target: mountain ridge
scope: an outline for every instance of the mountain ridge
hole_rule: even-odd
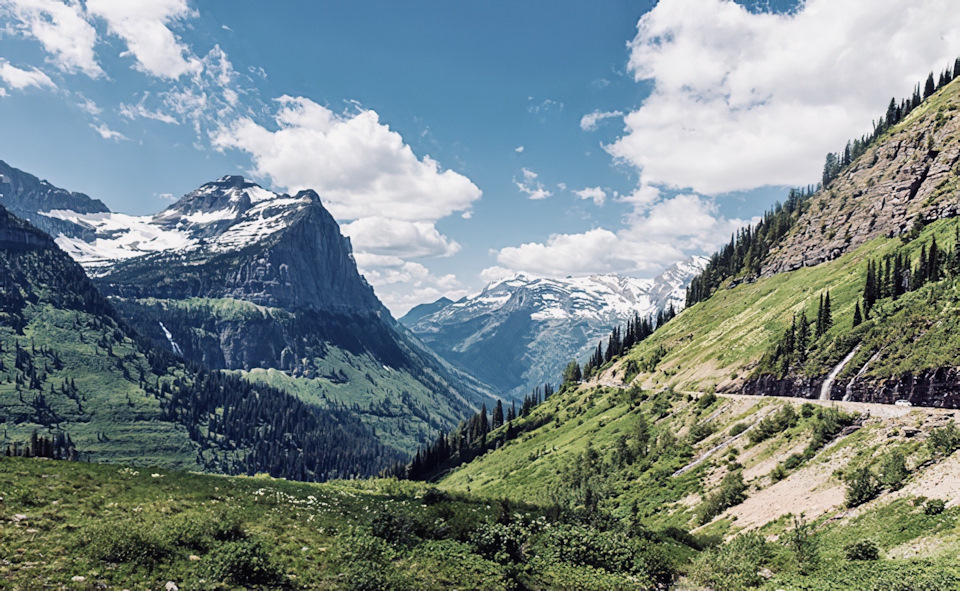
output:
[[[579,359],[591,354],[599,339],[606,339],[610,330],[633,319],[635,315],[653,316],[671,306],[676,310],[682,309],[686,285],[693,274],[707,263],[706,257],[696,257],[673,265],[653,279],[637,279],[614,274],[558,279],[519,274],[490,283],[478,294],[439,307],[427,314],[422,309],[401,319],[421,340],[455,365],[508,392],[509,397],[520,398],[536,386],[555,381],[563,366],[572,359]]]

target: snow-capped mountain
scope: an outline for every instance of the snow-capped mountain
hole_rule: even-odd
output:
[[[273,381],[314,405],[348,401],[364,422],[374,426],[387,445],[407,454],[438,430],[446,430],[493,398],[487,386],[451,366],[398,324],[357,269],[350,242],[313,190],[290,195],[271,192],[239,176],[227,176],[203,185],[156,215],[134,216],[109,211],[103,204],[79,193],[65,191],[15,169],[0,167],[0,206],[8,203],[44,222],[59,247],[78,261],[136,331],[160,345],[212,370],[242,370],[260,379]]]
[[[654,279],[639,279],[616,275],[602,275],[561,279],[539,278],[521,274],[489,284],[479,294],[440,306],[438,302],[428,305],[435,309],[426,316],[416,309],[401,319],[419,338],[452,363],[513,396],[522,396],[532,388],[545,382],[556,382],[563,366],[574,358],[581,359],[589,354],[600,339],[606,339],[612,328],[623,325],[636,314],[650,316],[671,306],[678,310],[684,306],[686,285],[706,266],[707,257],[695,257],[670,267]]]

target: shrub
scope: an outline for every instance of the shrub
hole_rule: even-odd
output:
[[[762,419],[750,433],[748,437],[752,444],[757,444],[786,430],[796,425],[798,421],[798,417],[796,412],[790,404],[784,406],[772,416]]]
[[[726,509],[741,503],[746,498],[744,494],[746,487],[740,470],[726,475],[722,481],[719,490],[705,499],[699,508],[697,518],[701,525],[707,523]]]
[[[732,426],[729,432],[730,436],[734,437],[741,434],[749,428],[749,424],[745,422],[739,422]]]
[[[819,564],[819,540],[813,528],[812,524],[807,521],[803,513],[793,517],[794,527],[787,535],[787,541],[794,554],[798,570],[802,574],[808,574],[815,570]]]
[[[881,466],[880,473],[880,480],[882,484],[891,490],[899,490],[909,475],[906,465],[905,457],[902,451],[895,449],[884,456]]]
[[[697,402],[697,406],[702,409],[707,408],[715,403],[719,399],[714,393],[710,392],[699,398]]]
[[[787,470],[792,470],[799,466],[803,461],[803,456],[799,454],[795,453],[787,458],[783,463],[784,468]]]
[[[926,502],[924,509],[924,513],[931,516],[940,514],[944,512],[946,504],[944,500],[940,499],[931,499]]]
[[[847,560],[852,561],[873,561],[879,559],[879,549],[873,541],[869,540],[860,540],[847,545],[844,550]]]
[[[933,430],[930,434],[928,441],[928,446],[932,455],[936,457],[944,457],[949,455],[960,448],[960,432],[952,421],[947,426]]]
[[[846,478],[846,483],[848,488],[846,494],[846,501],[847,507],[855,507],[871,500],[877,496],[879,492],[879,486],[876,478],[868,467],[864,466],[857,469]]]
[[[771,471],[770,476],[772,482],[778,482],[787,476],[787,471],[783,464],[779,464]]]
[[[424,536],[426,528],[422,522],[412,515],[404,513],[378,512],[371,523],[371,534],[392,543],[409,545],[417,541]]]
[[[283,580],[281,570],[260,542],[252,539],[235,542],[227,542],[213,549],[204,559],[202,571],[205,578],[229,584],[245,586],[252,585],[280,585]]]
[[[171,552],[171,547],[159,536],[156,528],[141,521],[118,522],[108,523],[93,527],[80,536],[79,545],[90,557],[107,562],[143,564],[164,558]]]
[[[771,553],[769,545],[761,535],[754,533],[748,533],[736,537],[728,543],[704,552],[696,559],[690,570],[690,577],[697,583],[719,591],[733,591],[758,586],[765,581],[757,574],[762,565],[769,560]]]

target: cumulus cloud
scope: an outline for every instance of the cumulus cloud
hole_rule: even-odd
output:
[[[434,275],[421,263],[406,261],[399,257],[359,253],[355,257],[358,265],[363,271],[364,276],[375,289],[380,298],[396,317],[402,316],[414,306],[424,302],[434,301],[443,296],[456,300],[468,293],[454,274]]]
[[[553,193],[545,188],[542,182],[538,181],[538,174],[526,168],[521,168],[522,175],[520,179],[514,178],[513,182],[520,192],[527,195],[530,200],[541,200],[550,197]]]
[[[376,111],[363,110],[350,114],[338,114],[306,98],[284,96],[278,99],[279,107],[275,117],[277,128],[270,130],[248,118],[242,118],[212,135],[214,144],[222,149],[236,149],[248,152],[253,159],[254,172],[289,190],[312,188],[317,190],[330,210],[338,219],[351,220],[372,216],[409,221],[435,221],[458,211],[468,211],[482,193],[467,177],[450,170],[442,170],[438,162],[427,156],[419,159],[399,134],[380,122]]]
[[[482,278],[502,276],[506,272],[521,272],[553,277],[602,273],[648,273],[695,253],[713,250],[727,239],[731,233],[747,222],[737,219],[726,219],[719,215],[715,204],[712,200],[694,195],[681,194],[661,201],[641,212],[636,210],[623,228],[616,232],[600,227],[581,233],[551,235],[545,243],[533,242],[505,248],[495,253],[498,266],[485,269],[481,274]]]
[[[580,198],[586,200],[592,200],[598,207],[603,205],[607,197],[606,193],[602,188],[598,186],[599,187],[587,188],[573,192]]]
[[[97,31],[88,21],[81,5],[78,1],[69,1],[65,3],[58,0],[0,0],[0,15],[6,15],[14,21],[13,29],[22,35],[36,39],[43,47],[49,56],[49,60],[59,69],[67,73],[81,72],[92,78],[98,78],[105,75],[96,58],[95,47],[97,40]]]
[[[30,87],[45,88],[57,88],[48,75],[36,68],[32,68],[28,70],[19,68],[0,58],[0,79],[10,87],[20,90]]]
[[[918,0],[907,3],[897,0],[808,0],[791,14],[754,14],[730,0],[664,0],[639,20],[637,35],[630,44],[629,68],[637,81],[652,80],[655,89],[639,108],[624,117],[628,133],[606,148],[612,156],[641,169],[645,184],[692,188],[702,194],[716,194],[768,185],[803,185],[818,179],[825,153],[840,148],[846,140],[870,131],[872,119],[883,111],[891,96],[904,96],[932,69],[943,69],[960,53],[960,11],[944,0]]]
[[[519,154],[519,153],[523,153],[526,147],[522,146],[522,145],[515,148],[514,151]]]
[[[133,2],[126,0],[87,0],[87,9],[90,14],[105,20],[110,32],[123,39],[127,46],[129,55],[133,56],[137,63],[137,69],[155,77],[170,79],[176,79],[185,74],[196,74],[203,68],[201,62],[171,30],[170,25],[195,16],[185,0],[140,0]]]
[[[355,250],[366,254],[387,255],[403,258],[420,257],[449,257],[460,251],[460,245],[439,232],[431,222],[413,222],[376,216],[363,218],[341,226],[342,233],[350,237]]]
[[[622,117],[625,113],[619,111],[602,112],[598,110],[586,115],[581,118],[580,125],[581,129],[585,131],[593,131],[597,129],[600,122],[610,118]]]

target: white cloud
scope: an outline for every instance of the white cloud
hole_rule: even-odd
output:
[[[358,266],[366,279],[374,288],[379,298],[391,311],[395,317],[400,317],[417,304],[436,300],[443,296],[456,300],[468,293],[454,274],[435,275],[420,263],[405,261],[400,257],[359,253],[355,256]]]
[[[479,273],[479,277],[487,284],[499,281],[514,276],[516,272],[507,268],[499,266],[493,266],[484,269]]]
[[[4,97],[7,96],[7,92],[5,88],[1,87],[0,88],[0,97]]]
[[[649,273],[695,253],[711,251],[726,241],[731,233],[747,222],[737,219],[727,219],[720,217],[712,200],[692,195],[678,195],[648,207],[643,214],[639,209],[627,220],[625,227],[615,232],[600,227],[583,233],[551,235],[545,243],[532,242],[502,249],[495,253],[498,266],[487,269],[480,275],[485,279],[502,276],[508,272],[521,272],[554,277],[603,273]]]
[[[0,15],[5,14],[17,22],[13,29],[21,34],[36,39],[50,56],[50,61],[63,71],[68,73],[81,72],[92,78],[98,78],[105,75],[97,61],[94,48],[97,41],[96,29],[86,19],[81,4],[77,1],[62,2],[58,0],[0,0]]]
[[[690,188],[709,195],[767,185],[803,185],[818,179],[826,152],[841,149],[846,140],[870,131],[871,123],[885,108],[891,96],[903,97],[933,69],[939,71],[960,54],[960,11],[946,0],[917,0],[907,3],[897,0],[808,0],[794,14],[753,14],[730,0],[663,0],[639,20],[637,37],[630,44],[629,68],[636,80],[652,80],[655,88],[639,109],[625,116],[628,133],[607,148],[612,155],[639,168],[646,184]]]
[[[399,134],[380,122],[376,112],[359,108],[353,113],[338,114],[308,99],[284,96],[278,99],[279,107],[275,115],[276,128],[271,130],[246,117],[216,131],[211,140],[220,149],[239,149],[252,155],[255,175],[270,178],[273,183],[291,192],[307,188],[316,189],[328,210],[343,223],[342,231],[351,238],[359,267],[374,287],[385,287],[377,293],[395,314],[401,314],[412,305],[446,294],[454,295],[458,284],[454,275],[433,276],[421,263],[407,260],[411,258],[452,256],[461,246],[435,229],[436,221],[458,212],[469,219],[472,205],[483,194],[467,177],[442,167],[427,155],[419,159]]]
[[[522,146],[522,145],[515,148],[514,151],[519,154],[519,153],[523,153],[526,147]]]
[[[203,67],[201,62],[168,26],[174,23],[195,16],[185,0],[140,0],[133,2],[126,0],[87,0],[87,9],[89,13],[106,21],[109,31],[123,39],[127,46],[129,54],[137,60],[136,68],[152,76],[175,80],[184,74],[198,74]]]
[[[586,200],[593,200],[594,204],[598,206],[598,207],[603,205],[607,197],[606,193],[602,188],[598,186],[599,187],[587,188],[577,191],[573,191],[579,198]]]
[[[137,105],[130,105],[125,103],[121,103],[119,109],[119,114],[126,119],[130,120],[138,118],[143,118],[155,120],[170,124],[178,124],[179,122],[175,117],[157,110],[151,110],[146,107],[142,99]]]
[[[117,141],[130,139],[123,134],[117,131],[111,129],[103,123],[97,125],[91,124],[91,127],[104,139]]]
[[[541,200],[550,197],[553,193],[545,188],[541,181],[537,181],[538,174],[526,168],[522,168],[522,179],[514,178],[514,183],[520,192],[527,195],[530,200]]]
[[[366,254],[387,255],[403,258],[420,257],[449,257],[460,251],[460,245],[440,233],[431,222],[415,222],[377,217],[366,217],[341,226],[342,233],[350,238],[355,250]]]
[[[290,190],[309,188],[317,190],[335,217],[342,220],[353,220],[373,216],[410,221],[435,221],[458,211],[469,211],[482,192],[467,177],[450,170],[442,170],[437,162],[428,156],[419,159],[399,134],[380,122],[378,114],[372,110],[340,115],[308,99],[285,96],[278,99],[280,107],[275,117],[277,129],[270,130],[244,117],[213,134],[213,142],[218,148],[244,150],[252,156],[255,174],[270,178],[275,184]]]
[[[45,88],[49,88],[54,89],[56,86],[48,75],[36,68],[32,68],[28,70],[21,69],[0,58],[0,80],[3,80],[8,86],[19,90],[30,87]]]
[[[621,117],[625,114],[619,111],[602,112],[598,110],[586,115],[581,118],[580,125],[581,129],[585,131],[593,131],[597,129],[599,123],[607,119]]]
[[[103,111],[94,101],[89,99],[85,97],[81,94],[77,93],[79,100],[78,105],[82,110],[95,117],[99,115]]]

